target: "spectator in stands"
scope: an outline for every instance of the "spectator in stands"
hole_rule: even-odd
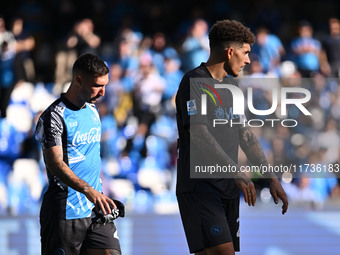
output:
[[[94,32],[95,27],[93,22],[90,18],[85,18],[75,23],[71,32],[66,41],[66,45],[63,45],[61,50],[56,54],[55,81],[54,92],[55,95],[59,95],[63,90],[63,86],[72,80],[70,75],[72,66],[78,56],[84,53],[89,52],[94,54],[98,54],[98,49],[101,43],[101,37]]]
[[[0,117],[6,117],[6,113],[7,107],[9,103],[11,94],[13,89],[16,82],[15,72],[14,67],[14,61],[16,54],[15,48],[16,46],[16,42],[14,36],[12,32],[7,30],[5,21],[4,17],[0,16]]]
[[[113,113],[114,109],[118,106],[121,96],[124,91],[124,86],[122,80],[122,69],[120,65],[116,63],[114,63],[110,65],[110,79],[108,85],[106,89],[106,92],[102,100],[107,106],[108,110],[107,108],[108,113]]]
[[[270,34],[268,30],[264,27],[260,27],[256,33],[256,41],[254,45],[252,50],[252,54],[257,55],[260,63],[262,67],[264,73],[270,72],[278,74],[278,68],[282,58],[285,54],[285,50],[280,39],[274,34]]]
[[[131,77],[124,77],[122,67],[118,63],[114,63],[110,65],[110,78],[108,86],[107,86],[105,95],[102,101],[106,104],[108,113],[114,116],[116,121],[119,126],[123,126],[125,123],[129,113],[132,108],[132,98],[130,92],[129,94],[132,81]]]
[[[16,50],[15,67],[17,75],[17,79],[27,81],[33,82],[35,78],[35,68],[32,56],[32,52],[35,47],[35,39],[28,31],[24,30],[24,19],[18,17],[13,20],[12,27],[12,32],[15,38],[16,42]]]
[[[5,42],[7,43],[7,47],[11,50],[13,50],[15,49],[15,45],[16,43],[15,38],[12,32],[8,30],[7,30],[6,26],[6,22],[3,16],[0,16],[0,46]],[[0,53],[1,53],[3,48],[1,47],[0,49]]]
[[[20,152],[20,139],[18,139],[20,135],[13,125],[10,124],[6,118],[0,118],[0,190],[6,194],[7,194],[8,182],[8,177],[9,173],[13,170],[13,164],[15,160],[18,156]],[[0,212],[3,210],[7,210],[8,203],[7,203],[2,199],[0,197]]]
[[[138,133],[144,136],[146,135],[150,126],[154,121],[156,117],[156,113],[160,111],[160,105],[162,98],[163,93],[166,85],[164,78],[159,75],[155,70],[155,68],[152,62],[152,58],[150,54],[145,54],[140,57],[139,70],[136,76],[135,81],[135,85],[133,93],[134,114],[138,119],[139,124]]]
[[[185,39],[181,47],[182,54],[182,61],[183,65],[182,68],[184,72],[192,69],[199,65],[203,62],[207,61],[209,54],[209,48],[208,29],[208,25],[206,21],[202,19],[197,19],[193,24],[189,30],[189,33]]]
[[[340,22],[338,18],[330,18],[329,21],[329,35],[323,40],[322,45],[323,50],[322,52],[330,68],[329,72],[327,74],[331,77],[340,77]]]
[[[152,61],[158,71],[160,75],[164,75],[165,71],[165,60],[167,55],[172,55],[174,56],[178,54],[174,48],[167,45],[167,41],[166,37],[164,33],[159,32],[159,33],[154,34],[152,42],[152,46],[150,47],[149,52],[150,53],[152,57]]]
[[[87,52],[90,52],[94,54],[97,53],[97,50],[101,43],[101,37],[99,36],[94,32],[95,26],[92,20],[88,18],[85,18],[76,23],[74,27],[74,33],[68,38],[67,45],[70,48],[74,48],[77,50],[77,54],[80,55]]]
[[[139,46],[141,39],[138,34],[130,29],[124,29],[117,37],[116,43],[117,45],[117,53],[113,61],[117,63],[121,66],[123,72],[122,76],[129,77],[134,76],[138,69],[139,62],[138,58],[139,54]],[[130,85],[130,92],[132,88]]]
[[[10,47],[10,45],[7,41],[3,41],[0,47],[0,116],[4,119],[7,115],[7,108],[9,104],[11,95],[14,88],[16,82],[16,78],[14,64],[16,53],[14,49]]]
[[[102,128],[101,145],[101,157],[105,160],[109,160],[113,158],[117,158],[119,156],[119,152],[117,148],[116,143],[118,135],[118,132],[117,123],[112,112],[109,111],[108,104],[104,103],[106,102],[102,100],[101,101],[97,103],[97,105],[101,121]]]
[[[130,150],[141,151],[144,147],[145,143],[145,139],[149,132],[150,127],[156,119],[157,115],[161,109],[161,102],[166,83],[163,77],[158,74],[152,62],[152,57],[149,53],[144,53],[140,58],[139,65],[139,69],[137,74],[135,78],[135,84],[134,89],[132,93],[133,101],[133,112],[134,116],[138,119],[138,127],[136,133],[134,137],[128,141],[125,151],[127,154]]]
[[[298,33],[298,37],[294,39],[291,44],[291,47],[294,54],[294,61],[296,64],[299,71],[303,77],[313,77],[313,74],[320,71],[320,64],[319,60],[321,49],[321,44],[318,40],[313,37],[313,29],[311,24],[307,21],[301,21],[299,24]]]
[[[163,77],[164,77],[166,82],[166,86],[163,95],[163,100],[172,100],[175,95],[177,91],[180,82],[184,74],[181,70],[181,61],[180,61],[176,52],[167,52],[169,53],[165,54],[165,58],[164,62],[165,70]]]
[[[334,164],[338,162],[339,162],[340,149],[340,137],[338,133],[338,125],[335,119],[329,119],[326,123],[325,129],[324,131],[319,133],[318,138],[318,144],[319,146],[324,152],[321,158],[321,162],[325,164]]]

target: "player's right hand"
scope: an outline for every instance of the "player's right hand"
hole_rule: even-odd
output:
[[[256,200],[256,192],[254,184],[247,175],[243,174],[242,176],[239,176],[235,178],[236,183],[239,188],[242,192],[243,193],[245,202],[248,203],[249,206],[255,206]]]

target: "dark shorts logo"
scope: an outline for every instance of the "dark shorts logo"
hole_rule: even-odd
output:
[[[214,236],[218,236],[222,234],[222,227],[219,225],[216,224],[214,225],[210,228],[210,233]]]
[[[57,248],[54,253],[53,255],[65,255],[65,251],[61,248]]]

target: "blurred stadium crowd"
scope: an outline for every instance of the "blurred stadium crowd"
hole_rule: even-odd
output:
[[[288,112],[289,118],[298,120],[299,125],[293,128],[281,126],[254,128],[272,165],[307,164],[338,164],[340,160],[340,91],[339,87],[340,55],[340,39],[339,4],[332,1],[313,1],[313,11],[307,3],[279,3],[273,0],[245,1],[237,6],[228,0],[198,1],[195,7],[185,2],[147,1],[143,4],[137,1],[100,0],[92,1],[58,1],[14,0],[14,4],[1,9],[0,26],[0,200],[0,214],[36,214],[39,210],[40,200],[47,183],[40,145],[34,139],[35,124],[40,113],[65,90],[70,82],[72,66],[77,56],[85,52],[95,53],[105,60],[110,68],[110,81],[104,97],[97,104],[102,120],[102,160],[104,192],[123,201],[131,211],[142,212],[152,209],[159,213],[172,212],[177,209],[174,193],[176,176],[177,132],[175,116],[174,97],[183,74],[206,60],[209,56],[208,31],[214,21],[223,18],[238,19],[251,28],[258,38],[251,52],[251,65],[245,69],[240,78],[240,87],[245,90],[249,87],[253,88],[254,105],[256,109],[268,109],[271,105],[271,86],[302,86],[311,91],[312,98],[306,106],[312,113],[312,117],[305,116],[295,108]],[[285,177],[285,188],[291,201],[322,209],[326,200],[340,198],[339,181],[336,175],[322,176],[328,178],[311,178],[307,175]],[[260,179],[255,181],[263,202],[269,199],[265,185]],[[248,164],[241,152],[240,163]]]

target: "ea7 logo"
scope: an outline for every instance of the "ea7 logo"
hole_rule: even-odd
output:
[[[284,87],[280,89],[280,108],[281,116],[287,116],[287,105],[291,104],[296,106],[304,115],[311,115],[311,113],[302,105],[311,99],[311,94],[308,90],[303,88],[289,87]],[[215,84],[213,88],[220,89],[228,89],[232,93],[233,99],[233,114],[238,115],[245,115],[244,105],[245,97],[241,89],[235,85],[225,84]],[[275,112],[277,108],[278,104],[278,88],[272,88],[272,104],[270,109],[262,110],[255,109],[253,103],[253,89],[249,87],[247,91],[248,95],[247,102],[248,108],[250,112],[256,115],[269,115]],[[201,94],[201,114],[206,116],[207,112],[207,94]],[[300,94],[304,97],[296,98],[288,98],[289,93]]]

